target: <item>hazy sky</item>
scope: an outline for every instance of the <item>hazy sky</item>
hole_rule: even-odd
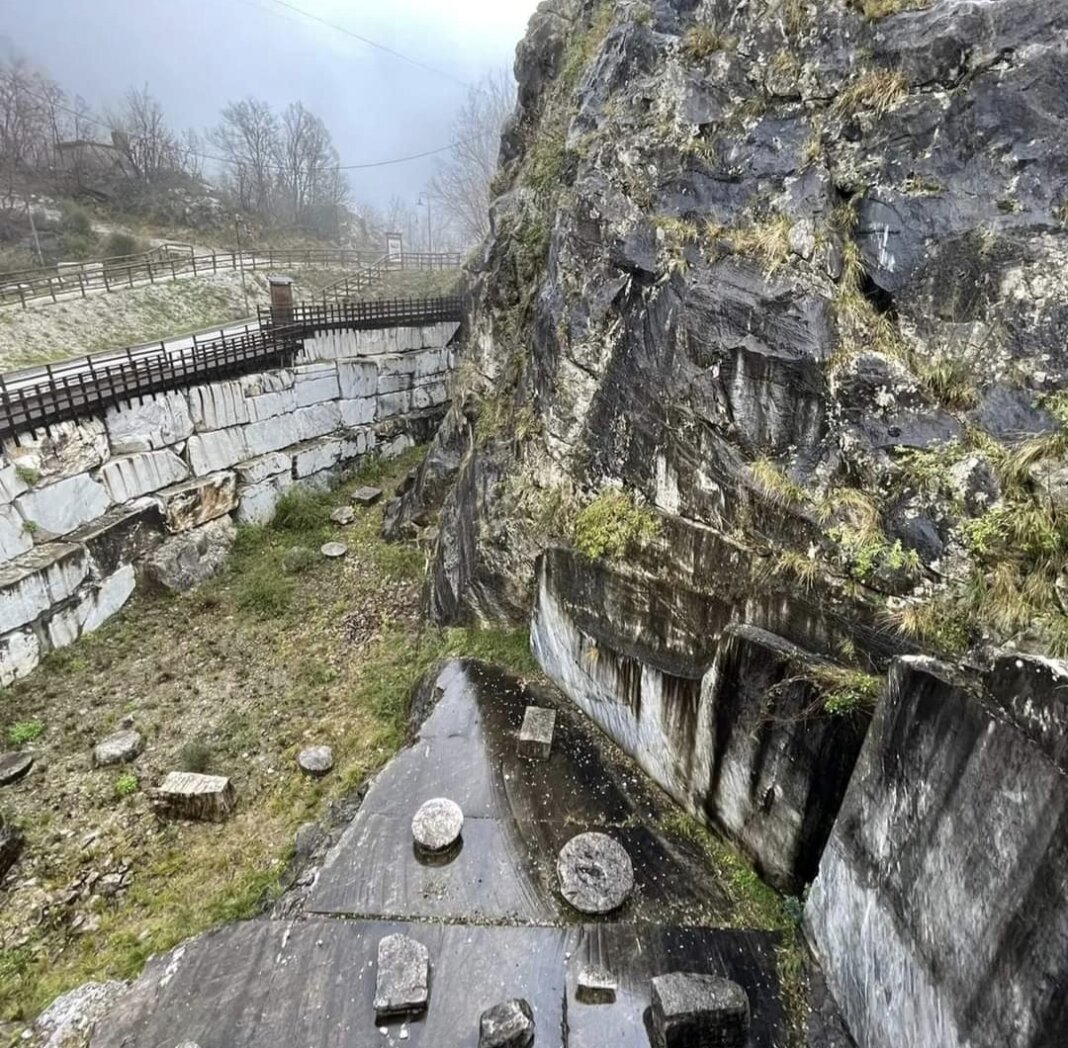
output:
[[[270,0],[4,0],[0,42],[43,67],[66,87],[97,106],[116,101],[128,86],[148,84],[174,125],[203,128],[216,122],[219,109],[226,101],[255,94],[280,107],[297,98],[326,120],[344,163],[355,164],[412,154],[449,143],[449,123],[466,90],[449,78],[415,67],[334,30],[302,18]],[[515,47],[538,0],[286,0],[293,5],[444,71],[460,81],[472,82],[496,68],[512,65]],[[414,199],[433,171],[433,160],[350,174],[355,197],[384,205],[393,193]]]

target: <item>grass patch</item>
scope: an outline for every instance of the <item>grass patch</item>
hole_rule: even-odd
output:
[[[9,727],[7,733],[8,743],[12,746],[18,748],[36,740],[43,734],[44,726],[40,720],[18,721]]]
[[[858,10],[869,20],[877,20],[907,11],[925,10],[930,7],[933,0],[851,0],[851,6]]]
[[[576,513],[572,525],[572,542],[578,552],[591,559],[605,558],[619,560],[648,544],[659,533],[660,523],[658,517],[649,508],[639,505],[630,494],[616,490],[606,490]]]
[[[684,59],[692,63],[703,62],[717,52],[734,49],[737,42],[735,38],[721,32],[709,24],[700,24],[692,27],[684,34],[679,46],[680,53]]]
[[[907,79],[903,72],[891,70],[874,70],[863,74],[856,79],[838,95],[833,107],[837,114],[844,117],[852,116],[866,109],[880,115],[893,110],[907,98],[909,87]]]

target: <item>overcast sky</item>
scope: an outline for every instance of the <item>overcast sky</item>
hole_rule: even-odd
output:
[[[461,82],[472,82],[502,65],[511,68],[515,47],[538,0],[285,0],[294,5],[451,75],[454,79],[413,66],[333,29],[302,18],[270,0],[3,0],[0,46],[22,54],[96,107],[115,102],[128,86],[148,84],[174,125],[204,128],[215,123],[225,101],[255,94],[280,108],[298,98],[326,121],[345,164],[354,164],[408,155],[449,143],[449,124],[466,91]],[[433,160],[350,174],[355,196],[383,206],[394,193],[414,199],[433,172]]]

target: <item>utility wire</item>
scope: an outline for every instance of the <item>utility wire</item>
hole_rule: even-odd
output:
[[[421,61],[336,23],[301,8],[285,0],[266,0],[276,6],[354,39],[367,46],[374,48],[408,64],[445,78],[462,87],[479,90],[476,86],[440,68]],[[239,0],[243,3],[261,11],[268,10],[249,0]]]

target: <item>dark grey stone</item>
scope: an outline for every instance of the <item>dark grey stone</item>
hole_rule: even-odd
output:
[[[550,758],[556,717],[556,710],[531,706],[526,708],[523,722],[518,736],[517,751],[521,756],[544,760]]]
[[[655,977],[652,981],[651,1030],[654,1048],[744,1048],[749,1039],[750,1017],[749,1000],[743,988],[733,981],[708,974],[677,972]]]
[[[568,903],[583,913],[604,914],[619,908],[627,899],[634,887],[634,874],[631,860],[625,849],[611,837],[602,833],[592,832],[578,835],[570,840],[560,852],[557,865],[561,893]]]
[[[0,785],[8,785],[16,782],[23,778],[30,770],[34,761],[33,755],[27,752],[18,751],[0,755]]]
[[[367,486],[363,486],[354,491],[351,497],[351,501],[355,504],[362,506],[370,506],[379,501],[383,494],[382,489]]]
[[[332,748],[324,745],[305,748],[298,753],[297,762],[302,771],[313,777],[320,777],[329,773],[334,768],[334,760]]]
[[[24,835],[16,828],[0,824],[0,880],[8,872],[18,859],[24,844]]]
[[[144,744],[143,736],[135,730],[124,730],[113,734],[103,740],[94,747],[93,755],[96,766],[103,767],[129,762],[137,757],[142,751]]]
[[[484,1011],[480,1017],[479,1030],[479,1048],[528,1048],[535,1043],[535,1023],[531,1007],[526,1000],[517,998],[504,1002]]]
[[[435,798],[424,803],[418,810],[412,820],[412,834],[418,847],[428,852],[443,852],[453,847],[458,841],[462,832],[464,821],[463,811],[454,801],[444,798]]]
[[[429,952],[423,944],[405,935],[397,934],[384,937],[378,944],[374,1004],[376,1018],[380,1020],[395,1016],[420,1013],[426,1009],[429,1001]]]

